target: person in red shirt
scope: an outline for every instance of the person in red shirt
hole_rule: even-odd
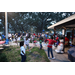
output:
[[[49,52],[51,52],[52,59],[56,59],[55,58],[53,55],[52,49],[52,45],[57,41],[53,40],[53,37],[51,35],[51,39],[46,39],[45,42],[49,41],[48,42],[48,47],[47,45],[48,49],[48,59],[50,59],[50,55]]]
[[[65,40],[65,46],[68,45],[69,45],[69,40],[66,35]]]

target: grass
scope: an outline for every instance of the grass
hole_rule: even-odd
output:
[[[33,47],[31,50],[31,52],[26,52],[27,56],[27,60],[25,61],[35,62],[49,62],[49,61],[45,52],[43,49],[41,50],[40,51],[38,47]],[[32,60],[33,60],[34,61],[32,61]]]
[[[0,50],[0,62],[21,62],[20,49],[20,47],[18,46],[11,46],[7,48],[4,48],[4,50]],[[26,62],[49,62],[49,61],[44,50],[43,49],[41,50],[40,51],[38,47],[33,47],[31,50],[31,52],[26,51],[26,55],[27,59],[26,57]]]

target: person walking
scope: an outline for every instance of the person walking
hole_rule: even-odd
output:
[[[25,39],[24,37],[24,45],[26,45],[26,50],[27,48],[28,46],[28,49],[30,49],[29,44],[30,40],[27,36]],[[31,52],[30,50],[29,52]]]
[[[48,59],[50,59],[50,55],[49,52],[51,52],[52,59],[55,59],[54,55],[53,57],[52,45],[57,41],[53,40],[53,39],[52,35],[50,39],[46,39],[45,42],[49,41],[48,42],[48,47],[47,45],[48,49]]]

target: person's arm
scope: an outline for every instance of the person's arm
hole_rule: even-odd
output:
[[[26,55],[23,51],[21,52],[25,55]]]
[[[28,51],[30,50],[34,47],[29,48],[31,49],[25,50]]]
[[[54,40],[53,39],[54,43],[58,42],[55,40]]]
[[[48,40],[49,39],[45,39],[45,44]]]

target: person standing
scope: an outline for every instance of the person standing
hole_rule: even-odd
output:
[[[51,36],[51,39],[46,39],[45,42],[49,41],[48,42],[48,47],[47,45],[48,49],[48,59],[50,59],[50,55],[49,52],[51,52],[52,59],[56,59],[55,58],[53,55],[52,46],[56,41],[52,39],[54,38]]]
[[[17,44],[17,39],[18,35],[16,32],[15,37],[16,42]]]
[[[47,33],[45,33],[45,37],[47,40]]]
[[[42,47],[43,37],[40,36],[39,40],[40,44],[40,49],[42,49]]]
[[[9,41],[10,41],[12,36],[10,32],[9,31],[8,36]]]
[[[5,38],[5,35],[3,33],[2,35],[2,39],[4,42]]]
[[[26,52],[24,46],[24,41],[21,41],[20,43],[21,55],[21,62],[25,62],[26,60]]]

